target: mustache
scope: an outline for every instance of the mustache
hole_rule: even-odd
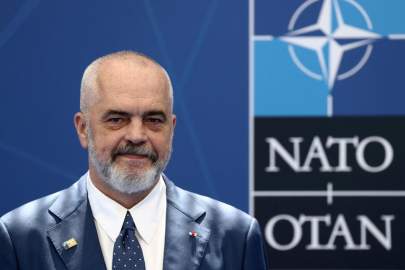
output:
[[[117,147],[112,153],[112,161],[113,161],[120,155],[135,155],[144,156],[148,158],[153,162],[156,162],[158,159],[158,155],[153,149],[149,149],[147,146],[143,145],[137,146],[139,145],[129,144],[125,144],[127,145]]]

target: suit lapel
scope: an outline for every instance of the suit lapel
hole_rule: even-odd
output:
[[[74,185],[68,189],[61,192],[58,198],[49,210],[53,214],[60,220],[57,224],[48,229],[48,236],[68,270],[93,269],[106,269],[99,242],[90,206],[87,199],[86,180],[86,174]],[[198,268],[204,255],[210,235],[210,230],[200,224],[205,216],[205,210],[201,208],[192,196],[187,192],[176,187],[171,181],[164,177],[166,183],[167,191],[166,234],[165,238],[164,259],[163,270],[194,270]],[[76,239],[77,245],[67,249],[64,248],[64,243],[70,239]],[[196,236],[190,236],[189,232],[195,232]]]
[[[91,210],[87,198],[86,181],[84,175],[75,185],[65,191],[62,191],[58,198],[49,210],[60,219],[60,222],[48,229],[48,236],[66,266],[68,270],[91,269],[106,269],[99,242]],[[69,248],[64,248],[64,243],[73,238],[78,244]]]
[[[210,230],[199,223],[204,219],[205,211],[197,205],[193,197],[186,192],[174,186],[174,184],[165,178],[167,189],[167,201],[166,226],[165,246],[163,270],[192,270],[197,269],[205,253],[205,251],[210,235]],[[189,235],[194,232],[196,235]]]

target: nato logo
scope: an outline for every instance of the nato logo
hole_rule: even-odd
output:
[[[405,97],[403,89],[403,64],[405,60],[405,24],[400,10],[405,10],[405,1],[401,0],[384,1],[380,0],[318,0],[296,1],[259,1],[254,1],[254,13],[251,19],[253,67],[254,116],[293,116],[386,115],[405,115],[405,108],[402,103]]]
[[[405,0],[250,0],[250,83],[251,105],[250,199],[251,211],[262,226],[274,269],[405,269],[402,257],[405,219],[403,213],[404,209],[405,187],[403,168],[405,157],[405,146],[400,128],[404,126],[405,102],[405,32]]]

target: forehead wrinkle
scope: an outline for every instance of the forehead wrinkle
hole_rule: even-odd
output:
[[[129,93],[123,93],[122,95],[120,94],[108,97],[108,102],[103,102],[103,98],[101,95],[97,103],[101,112],[106,112],[110,111],[127,113],[128,114],[135,117],[140,117],[149,112],[154,111],[159,111],[163,112],[167,115],[171,115],[172,113],[168,99],[155,100],[153,96],[147,97],[134,96]]]

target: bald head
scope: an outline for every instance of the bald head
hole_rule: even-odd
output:
[[[88,113],[89,109],[97,100],[100,94],[100,91],[108,91],[108,89],[102,89],[103,80],[104,81],[111,79],[135,79],[140,76],[145,76],[145,71],[159,74],[158,78],[163,79],[170,105],[172,111],[173,107],[173,91],[170,77],[164,68],[154,60],[145,55],[131,51],[120,51],[98,58],[89,65],[84,72],[81,83],[80,109],[84,114]],[[144,78],[142,79],[146,80],[149,78]]]

